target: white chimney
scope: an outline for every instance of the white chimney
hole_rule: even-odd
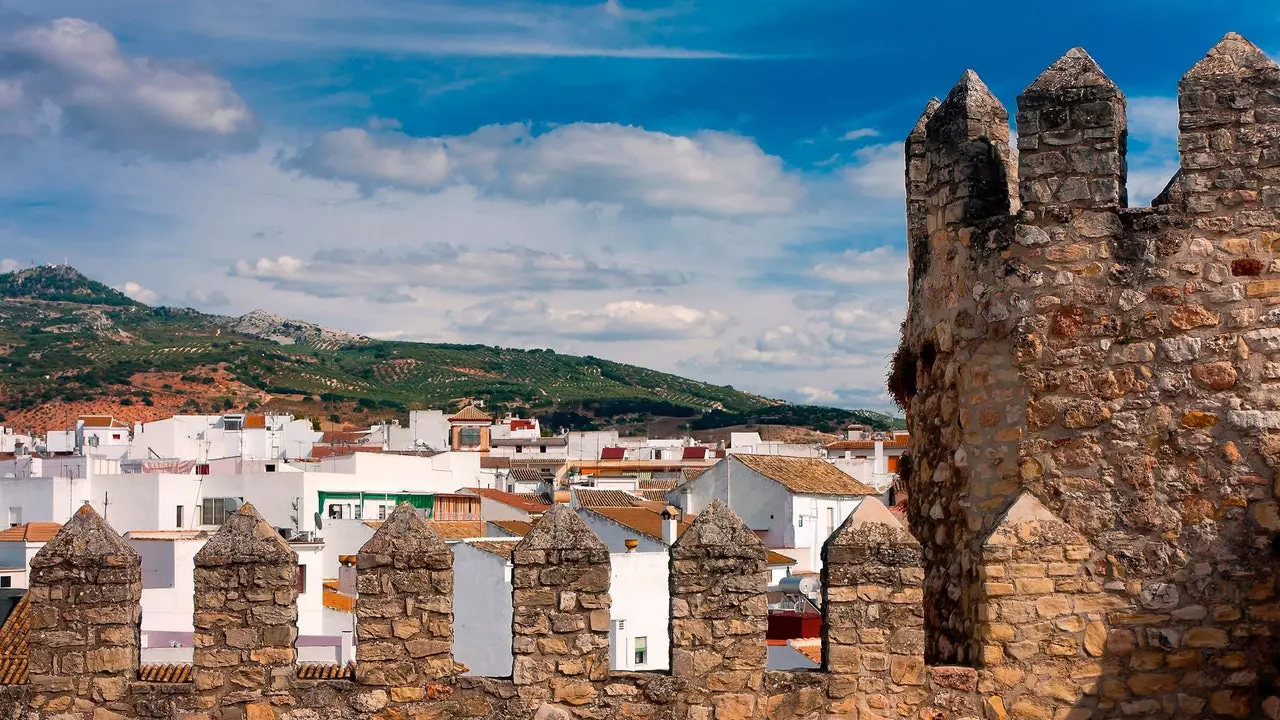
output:
[[[884,451],[884,440],[878,435],[874,445],[874,473],[879,474],[887,474],[887,463]]]
[[[668,507],[661,515],[662,521],[661,529],[663,542],[668,546],[674,545],[677,535],[677,515],[672,512],[672,508]]]

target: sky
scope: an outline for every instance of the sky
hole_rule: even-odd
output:
[[[883,380],[905,309],[906,274],[902,142],[931,96],[942,96],[971,67],[1011,110],[1021,89],[1070,48],[1083,45],[1126,94],[1129,106],[1131,203],[1149,202],[1177,168],[1176,81],[1228,31],[1239,31],[1273,56],[1280,52],[1280,9],[1267,2],[1080,0],[1069,5],[1031,2],[804,0],[522,2],[513,0],[183,0],[0,0],[0,270],[64,261],[142,301],[237,315],[257,308],[379,338],[545,348],[638,364],[793,401],[888,410]]]

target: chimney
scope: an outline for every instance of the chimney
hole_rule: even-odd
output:
[[[668,546],[674,545],[677,535],[677,524],[678,512],[673,512],[673,509],[669,505],[663,512],[661,516],[662,520],[662,541]]]
[[[887,464],[884,452],[884,441],[883,436],[877,434],[874,445],[874,461],[873,472],[876,474],[883,474],[887,473]]]

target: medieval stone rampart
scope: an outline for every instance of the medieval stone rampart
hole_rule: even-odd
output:
[[[932,102],[908,140],[907,199],[910,269],[909,309],[889,385],[907,410],[913,445],[907,486],[910,524],[923,549],[926,659],[975,666],[990,717],[1259,717],[1276,675],[1274,636],[1280,619],[1272,544],[1280,525],[1274,486],[1280,451],[1280,68],[1248,41],[1232,33],[1187,73],[1179,84],[1181,169],[1151,208],[1126,207],[1126,98],[1086,52],[1072,49],[1018,96],[1016,155],[1010,151],[1008,114],[975,74],[968,72],[941,103]]]

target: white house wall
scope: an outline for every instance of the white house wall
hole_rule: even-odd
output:
[[[507,562],[498,556],[461,543],[454,545],[454,658],[469,667],[468,675],[487,677],[509,676],[512,671],[512,587],[507,572]]]
[[[663,543],[638,532],[633,529],[625,527],[588,509],[579,509],[577,514],[609,548],[611,552],[622,553],[626,551],[625,540],[635,538],[638,542],[637,550],[645,553],[658,552],[666,553],[668,547]]]
[[[668,576],[668,552],[665,548],[657,552],[611,553],[611,657],[611,670],[656,671],[669,669],[669,646],[668,631],[670,610]],[[634,653],[636,638],[646,638],[646,663],[636,665]]]

